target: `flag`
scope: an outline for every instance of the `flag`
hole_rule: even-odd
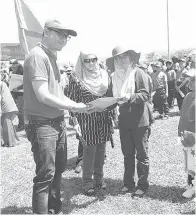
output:
[[[14,0],[15,2],[15,9],[18,26],[18,34],[20,43],[22,50],[26,56],[31,49],[36,46],[37,43],[41,41],[41,38],[43,33],[43,29],[39,22],[28,7],[24,2],[23,0]]]

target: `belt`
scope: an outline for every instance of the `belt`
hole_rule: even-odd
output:
[[[33,121],[48,121],[48,122],[63,121],[64,120],[64,116],[60,116],[55,118],[47,118],[40,116],[32,115],[28,115],[28,120]]]

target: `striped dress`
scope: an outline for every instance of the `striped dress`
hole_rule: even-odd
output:
[[[106,111],[102,112],[95,112],[90,114],[80,113],[71,113],[71,115],[77,117],[77,119],[81,129],[82,136],[85,141],[87,145],[92,145],[104,143],[112,140],[113,127],[112,122],[112,111]],[[65,94],[72,100],[78,103],[82,102],[82,103],[86,104],[101,97],[99,97],[94,95],[85,88],[85,87],[72,72],[69,75],[69,84]],[[102,96],[105,97],[106,95]]]

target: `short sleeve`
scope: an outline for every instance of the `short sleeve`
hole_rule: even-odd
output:
[[[166,84],[167,82],[167,76],[168,75],[164,74],[164,80]]]
[[[48,80],[48,74],[47,70],[48,72],[47,65],[47,59],[45,59],[42,57],[38,55],[33,55],[33,57],[32,55],[30,59],[29,57],[28,64],[25,66],[27,66],[27,70],[31,78],[31,80]]]

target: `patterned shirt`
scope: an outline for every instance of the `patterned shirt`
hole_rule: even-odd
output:
[[[158,72],[155,72],[151,74],[153,85],[153,90],[157,90],[158,89],[163,88],[165,87],[167,82],[167,78],[166,74],[162,71]]]
[[[112,115],[111,111],[106,111],[102,112],[95,112],[90,114],[80,113],[74,113],[74,116],[76,116],[81,129],[82,136],[85,141],[87,145],[92,145],[104,143],[111,140],[113,131],[112,120]],[[84,86],[77,78],[73,73],[70,73],[69,78],[69,84],[68,88],[65,92],[65,93],[69,98],[78,103],[81,102],[85,104],[86,104],[101,97],[99,97],[94,95],[85,88]]]

